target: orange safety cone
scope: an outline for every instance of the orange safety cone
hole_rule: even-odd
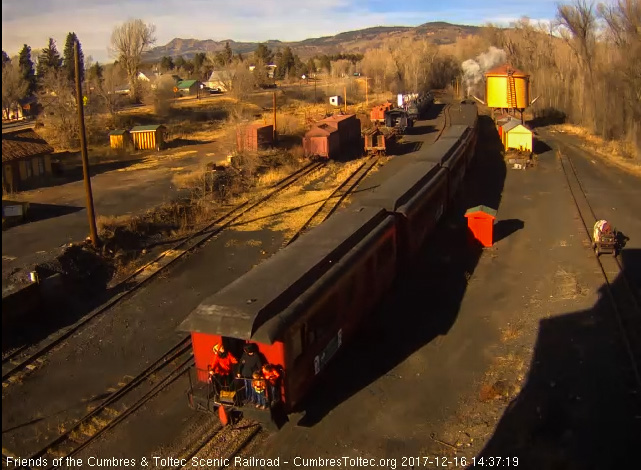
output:
[[[223,406],[221,404],[218,409],[218,414],[222,425],[225,426],[228,424],[228,416]]]

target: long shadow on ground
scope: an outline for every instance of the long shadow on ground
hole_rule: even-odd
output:
[[[456,320],[467,283],[477,264],[482,251],[481,246],[468,244],[468,231],[464,214],[466,209],[481,204],[495,208],[499,206],[507,169],[501,154],[501,144],[491,119],[480,116],[480,133],[474,161],[465,179],[465,189],[424,247],[414,267],[396,281],[396,285],[354,341],[342,350],[340,358],[332,361],[324,372],[323,383],[338,385],[320,388],[309,394],[302,406],[306,413],[298,424],[304,426],[314,425],[339,404],[387,373],[437,336],[448,332]],[[385,353],[380,349],[384,343]],[[399,321],[401,311],[403,320]]]
[[[641,441],[641,396],[624,349],[605,285],[600,288],[600,298],[592,309],[570,313],[541,321],[528,377],[520,394],[509,404],[492,437],[477,458],[478,463],[489,464],[491,458],[502,457],[518,458],[518,469],[595,469],[636,468],[638,464],[638,448]],[[621,257],[625,275],[630,279],[638,279],[641,268],[641,250],[623,250]],[[612,286],[615,292],[626,282],[620,274]],[[638,332],[641,318],[632,318]]]

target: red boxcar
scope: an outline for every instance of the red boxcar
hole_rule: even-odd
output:
[[[346,115],[337,114],[326,118],[320,122],[328,125],[338,130],[341,150],[345,150],[351,148],[360,147],[361,139],[361,124],[354,114]]]
[[[307,157],[336,158],[340,150],[340,137],[337,129],[325,123],[321,123],[315,126],[306,133],[303,139],[303,143],[304,155]]]
[[[237,130],[237,147],[239,152],[248,151],[253,152],[273,146],[273,126],[271,125],[254,124]]]

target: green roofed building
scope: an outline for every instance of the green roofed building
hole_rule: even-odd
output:
[[[197,95],[202,85],[200,81],[196,80],[180,80],[177,85],[178,92],[184,95]]]

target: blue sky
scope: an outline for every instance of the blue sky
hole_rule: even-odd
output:
[[[113,60],[108,49],[111,32],[115,26],[129,19],[137,18],[156,25],[157,45],[163,45],[175,37],[203,39],[233,39],[239,41],[261,41],[272,39],[288,41],[336,34],[340,32],[381,25],[402,25],[413,26],[432,21],[445,21],[462,24],[482,25],[488,21],[505,24],[525,15],[535,20],[551,20],[555,15],[557,0],[487,0],[483,1],[465,0],[432,1],[407,0],[401,1],[377,0],[126,0],[2,0],[2,49],[13,57],[25,42],[34,49],[45,47],[49,37],[53,37],[61,50],[68,32],[75,31],[83,45],[84,54],[102,62]]]

